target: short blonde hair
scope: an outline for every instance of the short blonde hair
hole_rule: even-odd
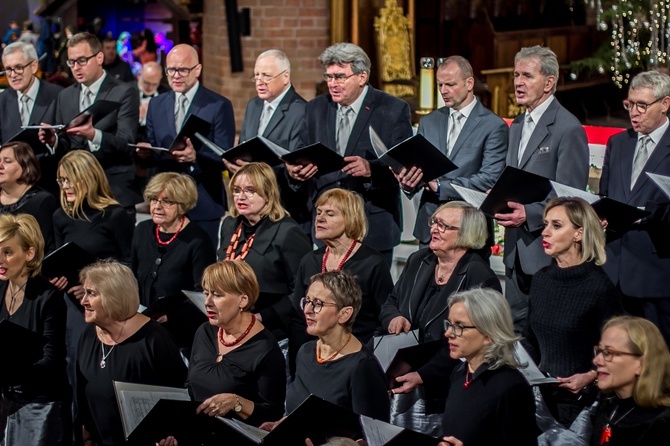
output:
[[[345,225],[345,234],[352,240],[362,241],[368,230],[368,225],[367,218],[365,214],[363,199],[358,193],[338,188],[334,188],[323,193],[317,200],[315,206],[317,207],[325,205],[329,200],[343,214]]]
[[[482,212],[467,202],[461,201],[450,201],[439,206],[433,214],[431,218],[435,218],[437,214],[446,209],[461,209],[461,217],[459,225],[458,234],[455,244],[457,248],[470,249],[480,249],[485,245],[487,237],[487,229],[486,218]]]
[[[75,219],[88,219],[83,210],[84,202],[93,209],[104,211],[109,205],[120,205],[113,196],[108,180],[100,164],[93,154],[84,150],[74,150],[65,154],[59,163],[59,169],[62,168],[69,181],[74,185],[76,192],[75,202],[71,204],[67,202],[65,192],[61,186],[60,198],[61,206],[68,216]]]
[[[130,268],[116,261],[110,260],[104,260],[92,264],[82,269],[79,275],[80,282],[82,285],[88,280],[95,286],[100,296],[102,305],[112,319],[116,321],[125,321],[137,313],[139,306],[139,297],[137,281]]]
[[[237,178],[243,175],[247,176],[254,187],[258,195],[267,201],[266,205],[261,211],[261,217],[267,216],[271,221],[275,222],[290,215],[284,208],[281,203],[279,189],[275,174],[272,168],[266,163],[252,162],[240,167],[231,179],[229,186],[229,193],[232,198]],[[230,212],[233,217],[238,217],[239,213],[234,203],[231,207]]]
[[[190,175],[171,172],[165,172],[154,175],[147,185],[144,192],[144,199],[148,204],[152,198],[158,197],[164,190],[169,200],[175,201],[178,206],[180,215],[184,215],[195,207],[197,200],[197,188],[194,180]]]
[[[20,214],[16,215],[8,214],[0,214],[0,243],[3,243],[15,237],[16,237],[19,245],[24,252],[28,252],[30,248],[34,248],[34,255],[32,259],[26,261],[25,267],[31,277],[37,275],[41,269],[44,252],[44,239],[37,220],[32,215],[26,214]]]
[[[246,295],[248,299],[247,305],[242,309],[249,312],[256,302],[260,293],[258,281],[252,268],[246,262],[238,260],[224,260],[210,265],[204,270],[201,282],[203,289],[208,289],[222,294],[227,293]]]

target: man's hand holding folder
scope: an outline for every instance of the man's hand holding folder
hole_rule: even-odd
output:
[[[494,217],[498,223],[502,226],[507,227],[518,227],[524,224],[526,220],[526,214],[524,205],[513,201],[507,201],[507,206],[513,211],[510,213],[498,213],[494,214]]]

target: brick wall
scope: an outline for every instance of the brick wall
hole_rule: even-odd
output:
[[[330,44],[329,31],[329,0],[238,0],[238,9],[250,8],[251,33],[250,37],[242,37],[242,50],[244,71],[239,73],[231,73],[227,26],[224,0],[205,0],[203,22],[203,85],[231,99],[234,107],[238,134],[243,120],[245,107],[249,99],[255,96],[255,86],[247,79],[253,75],[253,69],[257,55],[270,48],[277,48],[285,52],[291,61],[292,71],[292,81],[298,93],[308,100],[314,98],[316,86],[322,79],[323,69],[316,58]]]

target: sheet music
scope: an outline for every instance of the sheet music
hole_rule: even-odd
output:
[[[519,369],[531,386],[540,384],[557,383],[559,382],[557,378],[553,377],[548,377],[542,372],[539,369],[524,347],[523,347],[518,340],[515,344],[515,352],[519,361],[522,365],[527,363],[527,366]]]
[[[390,441],[405,429],[364,415],[360,415],[360,420],[366,441],[368,446],[383,446]]]
[[[187,389],[137,384],[114,381],[114,385],[125,434],[126,439],[140,423],[156,404],[162,399],[185,401],[190,401],[190,397]]]
[[[558,183],[554,181],[550,181],[552,186],[558,197],[575,197],[582,198],[590,204],[592,204],[600,199],[601,197],[597,195],[572,187]]]
[[[185,290],[181,290],[186,296],[203,314],[207,315],[207,311],[205,305],[205,294],[202,292],[191,291]]]
[[[218,156],[221,157],[224,155],[224,151],[218,146],[202,135],[198,132],[195,132],[194,136],[199,140],[209,149]]]
[[[465,201],[478,208],[480,208],[487,196],[487,194],[479,191],[461,186],[456,184],[450,183],[450,184],[456,191]]]
[[[401,333],[397,335],[392,335],[376,336],[373,338],[374,354],[385,372],[387,371],[396,354],[399,349],[418,345],[418,329],[410,331],[407,333]]]
[[[44,130],[50,129],[57,130],[61,130],[66,127],[64,126],[66,125],[28,125],[24,126],[21,126],[21,129],[46,129]]]
[[[263,439],[270,433],[254,426],[252,426],[235,419],[229,419],[222,417],[215,417],[250,440],[257,444],[262,444]]]
[[[287,154],[291,152],[266,138],[261,135],[258,135],[258,138],[267,146],[280,158]]]
[[[128,143],[127,145],[134,148],[145,149],[151,150],[155,152],[165,152],[169,151],[167,148],[151,146],[145,146],[136,144]]]
[[[380,158],[388,152],[388,148],[387,147],[378,135],[374,129],[370,125],[369,130],[370,140],[374,150],[377,158]]]
[[[649,172],[645,172],[663,192],[670,198],[670,177],[657,174]]]

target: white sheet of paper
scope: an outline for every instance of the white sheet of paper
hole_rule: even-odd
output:
[[[191,301],[203,314],[207,315],[207,311],[205,305],[205,294],[202,292],[191,291],[185,290],[181,290]]]
[[[373,338],[374,354],[385,372],[386,372],[396,354],[399,349],[418,345],[418,338],[419,334],[418,329],[405,333],[401,333],[398,335],[392,335],[376,336]]]
[[[597,195],[572,187],[558,183],[554,181],[550,181],[552,186],[558,197],[575,197],[582,198],[590,204],[592,204],[600,199],[601,197]]]
[[[127,438],[157,403],[162,399],[185,401],[190,401],[190,397],[187,389],[157,386],[130,383],[114,381],[114,386],[121,416],[125,437]]]
[[[361,414],[360,420],[366,441],[368,446],[383,446],[390,441],[404,430],[402,427],[396,426]]]
[[[275,143],[266,138],[261,135],[258,135],[258,138],[262,141],[269,147],[270,147],[275,154],[280,158],[290,153],[290,151],[289,151]]]
[[[62,125],[31,125],[21,126],[21,129],[47,129],[60,130],[66,127],[65,126],[65,125],[60,124]]]
[[[370,140],[374,150],[377,158],[381,158],[389,150],[388,148],[381,139],[371,125],[369,131]]]
[[[198,132],[195,132],[194,136],[199,140],[214,153],[221,158],[225,152],[218,146],[210,141]]]
[[[657,174],[649,172],[645,172],[669,198],[670,196],[670,177]]]
[[[482,205],[488,194],[475,190],[461,186],[456,184],[450,183],[450,184],[461,196],[466,202],[478,208]]]
[[[527,364],[527,367],[519,368],[519,370],[527,380],[531,386],[534,385],[552,383],[559,383],[558,379],[554,377],[548,377],[543,373],[539,369],[524,347],[517,341],[515,344],[515,352],[521,365]]]
[[[229,419],[222,417],[215,417],[230,427],[243,435],[247,438],[257,444],[261,444],[263,439],[270,433],[254,426],[252,426],[235,419]]]

